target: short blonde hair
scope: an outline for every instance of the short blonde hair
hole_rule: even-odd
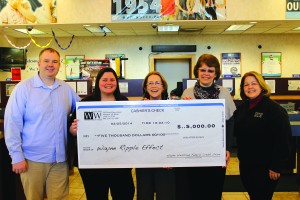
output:
[[[241,80],[240,89],[240,95],[243,100],[245,100],[250,99],[245,95],[244,86],[245,78],[251,76],[253,76],[257,81],[262,89],[262,95],[265,96],[269,97],[271,94],[271,90],[269,86],[266,83],[264,79],[260,73],[254,71],[250,71],[246,73],[245,73]]]
[[[60,53],[56,50],[52,48],[45,48],[41,50],[39,54],[39,59],[40,59],[42,54],[47,51],[51,52],[52,53],[56,53],[58,55],[59,59],[60,62]]]

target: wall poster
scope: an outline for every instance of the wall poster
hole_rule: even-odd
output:
[[[107,59],[88,59],[80,61],[80,78],[86,80],[90,79],[91,81],[92,79],[92,84],[94,87],[96,79],[98,73],[101,69],[106,67],[110,67],[110,61]]]
[[[83,55],[66,55],[65,58],[66,77],[67,80],[79,79],[80,77],[80,61],[84,60],[85,58],[85,56]]]
[[[226,0],[201,0],[196,3],[192,0],[189,4],[187,0],[149,0],[145,1],[137,0],[111,0],[111,17],[112,21],[148,21],[161,20],[165,21],[172,20],[226,20]]]
[[[41,24],[57,23],[56,0],[49,0],[45,1],[35,0],[13,1],[9,0],[0,0],[0,24],[36,24],[34,23]],[[16,6],[16,4],[20,6]]]
[[[222,73],[223,77],[227,78],[232,77],[241,77],[241,53],[222,53],[221,56],[222,60],[221,64],[222,69]]]
[[[282,59],[281,52],[263,52],[261,55],[261,66],[262,76],[267,77],[280,77],[281,75],[281,67]]]

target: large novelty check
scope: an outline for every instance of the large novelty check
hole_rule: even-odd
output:
[[[77,138],[78,142],[79,168],[120,168],[143,167],[172,167],[195,166],[225,166],[225,101],[221,99],[219,100],[197,100],[135,101],[93,102],[77,102],[78,134]]]

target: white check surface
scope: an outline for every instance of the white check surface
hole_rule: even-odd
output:
[[[78,134],[77,138],[78,142],[79,168],[110,168],[173,167],[196,166],[225,166],[226,145],[225,136],[225,102],[222,98],[217,100],[185,100],[145,101],[124,101],[102,102],[77,102]]]

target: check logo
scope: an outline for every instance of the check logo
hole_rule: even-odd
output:
[[[84,112],[84,120],[102,120],[102,112],[100,111],[97,111],[93,112]]]

